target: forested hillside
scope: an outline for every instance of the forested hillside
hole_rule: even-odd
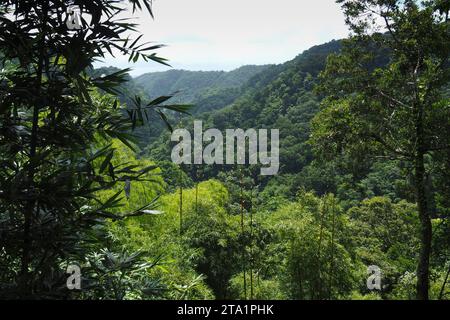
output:
[[[231,104],[244,93],[251,78],[271,67],[267,66],[244,66],[228,72],[222,71],[199,71],[171,70],[164,72],[147,73],[135,78],[127,75],[126,80],[120,87],[119,97],[122,103],[131,106],[136,104],[135,97],[138,96],[147,99],[156,98],[162,96],[171,96],[170,103],[176,103],[191,104],[190,113],[194,115],[204,113],[223,108]],[[135,141],[143,148],[151,143],[165,131],[166,125],[159,116],[154,114],[149,114],[145,122],[150,124],[138,128],[134,131],[134,135],[139,138]],[[120,71],[120,69],[111,67],[91,69],[90,73],[94,76],[110,75]],[[177,123],[181,114],[167,113],[170,122]]]
[[[73,30],[62,24],[61,14],[67,11],[64,2],[40,0],[23,4],[13,0],[0,4],[0,224],[0,299],[54,299],[175,300],[220,299],[365,300],[450,299],[450,28],[450,5],[445,1],[399,1],[339,0],[352,33],[348,38],[311,47],[283,65],[245,66],[230,72],[172,71],[146,74],[136,78],[129,76],[129,69],[93,68],[94,63],[114,50],[129,58],[130,62],[168,63],[154,52],[162,46],[140,42],[142,35],[127,36],[136,28],[118,17],[140,10],[153,17],[151,0],[131,0],[128,9],[118,9],[113,2],[80,1],[81,8],[92,17],[92,22],[81,21],[80,29]],[[194,165],[173,163],[171,133],[175,128],[185,128],[192,132],[194,120],[203,120],[203,129],[280,129],[280,171],[274,176],[260,175],[262,164]],[[379,28],[387,32],[372,32],[371,25],[385,22]],[[385,19],[372,19],[376,12]]]
[[[319,72],[323,70],[328,55],[334,52],[338,52],[341,46],[341,41],[334,41],[329,43],[312,48],[299,55],[293,60],[281,65],[272,66],[251,78],[242,88],[242,93],[233,103],[213,112],[206,112],[195,116],[196,119],[204,119],[204,127],[215,128],[222,130],[229,128],[280,128],[282,150],[280,155],[281,173],[290,179],[294,179],[293,175],[301,172],[305,166],[313,160],[310,147],[307,143],[310,133],[310,122],[319,109],[320,97],[313,92]],[[157,160],[170,160],[171,146],[162,142],[170,140],[169,133],[164,132],[158,141],[148,147],[150,157]],[[185,117],[179,126],[193,130],[193,117]],[[223,167],[203,169],[208,176],[216,176],[219,171],[228,170]],[[287,196],[295,194],[299,186],[283,185],[288,188],[292,186],[293,190],[283,193]],[[192,108],[196,109],[196,103]]]
[[[270,67],[268,66],[244,66],[228,72],[220,71],[197,71],[175,70],[144,74],[134,79],[135,83],[141,86],[146,94],[152,97],[174,95],[171,101],[179,103],[192,103],[196,105],[191,111],[192,114],[197,114],[222,108],[232,103],[238,97],[242,94],[242,86],[252,77]]]

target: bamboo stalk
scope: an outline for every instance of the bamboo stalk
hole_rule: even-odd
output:
[[[243,208],[244,210],[243,189],[243,181],[242,170],[240,167],[239,171],[240,175],[240,205],[241,225],[241,232],[243,236],[244,234],[244,215]],[[244,300],[247,300],[247,292],[246,271],[246,263],[245,246],[243,246],[242,258],[243,264],[244,287]]]
[[[332,228],[331,247],[330,262],[329,281],[328,292],[328,296],[329,300],[331,300],[332,292],[332,286],[334,267],[334,248],[335,228],[335,199],[333,195],[332,212]]]
[[[250,298],[252,301],[254,296],[253,285],[253,192],[250,193],[251,197],[250,202],[251,200],[250,215]]]
[[[450,274],[450,265],[449,263],[449,268],[448,270],[445,278],[441,288],[438,300],[442,300],[444,296],[445,288],[449,278]]]
[[[183,190],[182,179],[182,175],[181,166],[180,169],[180,176],[179,180],[180,190],[179,209],[180,228],[180,236],[182,235],[183,229]]]
[[[316,294],[319,299],[321,298],[321,289],[322,285],[321,280],[321,253],[322,245],[323,233],[323,229],[324,219],[326,214],[326,210],[328,209],[327,203],[327,199],[325,197],[323,202],[321,210],[319,210],[320,218],[320,226],[319,239],[317,257],[317,268],[318,272],[317,273],[318,277],[317,282],[317,292]]]

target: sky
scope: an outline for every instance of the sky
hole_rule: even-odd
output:
[[[348,33],[340,7],[332,0],[153,0],[154,20],[145,12],[134,14],[135,22],[139,23],[139,31],[144,34],[143,40],[165,45],[167,47],[157,50],[158,55],[168,59],[171,66],[176,69],[195,70],[232,70],[244,65],[253,64],[257,65],[282,63],[292,59],[303,51],[315,45],[346,37]],[[143,73],[168,70],[169,68],[153,62],[140,62],[130,65],[125,57],[116,56],[116,58],[108,57],[103,63],[99,63],[95,66],[115,66],[121,68],[131,66],[133,70],[132,75],[136,76]]]

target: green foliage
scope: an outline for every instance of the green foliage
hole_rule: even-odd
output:
[[[417,6],[418,1],[353,1],[339,0],[354,35],[349,39],[313,47],[283,65],[248,66],[229,72],[194,72],[178,70],[143,75],[133,80],[126,71],[114,68],[92,69],[92,62],[113,49],[127,55],[132,62],[141,59],[167,63],[152,52],[161,46],[139,44],[139,37],[123,38],[135,25],[115,20],[124,11],[112,8],[112,1],[93,6],[91,1],[77,1],[85,12],[95,19],[78,31],[68,31],[58,18],[67,11],[63,2],[39,1],[23,3],[4,1],[0,7],[0,120],[0,232],[0,298],[143,299],[414,299],[418,287],[422,298],[449,299],[449,146],[448,10],[443,1],[429,1]],[[192,127],[192,117],[178,115],[188,113],[188,102],[196,105],[192,112],[210,128],[272,128],[281,129],[281,175],[260,178],[258,166],[177,166],[169,161],[171,145],[163,126]],[[83,275],[82,290],[69,292],[65,287],[67,264],[79,264]],[[368,265],[378,265],[382,271],[382,291],[370,292],[366,285]],[[377,13],[388,23],[387,34],[371,33],[372,17]],[[418,253],[432,243],[433,251],[428,269],[425,256]],[[152,14],[149,1],[131,0],[137,10],[145,7]],[[423,290],[425,271],[429,270],[429,290]],[[15,21],[5,11],[19,10]],[[427,233],[428,219],[433,235]],[[418,258],[423,264],[416,270]]]
[[[169,107],[153,101],[142,107],[137,103],[128,109],[117,101],[118,87],[126,81],[128,68],[98,77],[89,73],[93,63],[114,50],[135,62],[141,59],[165,64],[165,60],[154,53],[161,46],[139,43],[141,36],[135,34],[135,25],[126,19],[117,19],[128,11],[110,1],[93,4],[89,1],[76,1],[83,14],[92,18],[89,24],[83,17],[81,29],[72,31],[66,27],[67,2],[42,0],[33,2],[3,1],[0,7],[0,39],[2,71],[0,75],[0,160],[3,169],[0,174],[0,259],[8,263],[1,263],[0,294],[1,298],[69,298],[73,296],[65,286],[65,267],[69,261],[84,261],[87,256],[101,250],[105,233],[105,218],[119,219],[151,213],[156,201],[136,203],[130,212],[123,212],[123,183],[129,184],[133,181],[152,181],[153,166],[129,165],[114,158],[116,140],[133,149],[130,132],[150,109],[163,117],[162,109]],[[111,279],[115,298],[124,298],[126,294],[117,281],[124,278],[126,269],[134,272],[135,263],[139,263],[139,256],[123,252],[119,255],[102,250],[102,256],[90,264],[90,269],[103,264],[104,269],[88,274],[102,284],[104,275],[120,274],[117,279]],[[130,0],[133,12],[145,9],[152,16],[150,0]],[[182,110],[178,106],[168,106],[173,110]],[[100,91],[111,95],[98,97]],[[124,285],[128,290],[132,283],[128,281]],[[137,102],[142,102],[141,98],[133,98]]]
[[[227,215],[224,209],[228,196],[227,191],[217,181],[211,181],[202,183],[198,186],[198,202],[196,202],[196,189],[191,189],[183,192],[183,204],[187,204],[183,209],[183,219],[180,223],[182,236],[181,240],[188,249],[194,250],[191,262],[195,268],[197,272],[206,276],[206,282],[214,292],[216,298],[222,299],[229,298],[227,291],[228,286],[228,282],[235,271],[236,265],[232,264],[237,258],[239,251],[239,220],[235,217]],[[177,212],[179,208],[168,209]]]
[[[450,41],[448,10],[444,10],[433,1],[381,1],[359,0],[355,1],[339,0],[346,16],[346,21],[353,33],[352,37],[346,41],[342,53],[329,55],[325,70],[321,73],[319,91],[327,97],[323,100],[321,112],[313,119],[313,133],[311,141],[319,156],[329,159],[344,154],[361,162],[372,156],[405,161],[414,171],[410,184],[414,191],[421,224],[421,242],[417,268],[417,298],[428,299],[429,293],[433,206],[435,191],[430,187],[428,165],[448,154],[449,147],[448,120],[450,116],[449,101],[443,92],[450,79],[449,67]],[[387,53],[390,60],[385,63],[379,64],[379,57]],[[387,34],[378,33],[381,28],[387,29]]]
[[[292,299],[330,299],[343,298],[353,290],[357,273],[361,265],[352,259],[350,254],[344,247],[345,241],[344,234],[346,227],[346,221],[342,215],[334,197],[329,195],[321,199],[309,193],[302,193],[296,202],[283,206],[266,220],[277,235],[277,240],[276,244],[279,257],[282,268],[279,272],[283,287],[288,297]]]
[[[340,42],[334,41],[324,45],[314,47],[300,55],[295,59],[280,66],[270,66],[257,73],[244,84],[238,97],[229,104],[220,101],[217,106],[218,110],[213,111],[200,109],[203,113],[197,114],[197,118],[204,120],[205,126],[222,130],[229,128],[276,128],[281,130],[280,135],[282,148],[280,163],[285,165],[281,169],[282,173],[294,173],[298,172],[311,161],[310,147],[306,142],[309,137],[309,122],[318,110],[318,98],[311,92],[317,75],[325,64],[327,55],[340,49]],[[169,140],[167,135],[163,133],[155,142],[151,141],[148,154],[152,159],[169,160],[171,146],[165,142]],[[205,178],[217,177],[218,172],[228,170],[214,167],[205,173]],[[184,119],[178,126],[185,128],[192,128],[192,119]]]
[[[166,96],[174,96],[171,101],[184,104],[188,103],[193,105],[190,111],[192,114],[197,115],[220,109],[234,102],[242,93],[245,83],[257,74],[266,70],[270,66],[245,66],[229,72],[219,71],[199,71],[171,70],[163,72],[148,73],[137,77],[128,82],[125,89],[132,92],[139,92],[143,96],[149,97]],[[152,154],[161,155],[151,158],[160,160],[167,159],[167,143],[159,143],[163,140],[157,137],[163,136],[165,140],[168,136],[162,133],[165,126],[165,122],[155,115],[149,114],[144,126],[137,128],[136,133],[140,147],[145,147],[152,143],[150,150]],[[171,123],[176,123],[187,118],[170,112],[167,116]],[[129,103],[126,96],[122,100]],[[164,154],[166,157],[160,157]]]
[[[115,253],[104,249],[99,252],[93,253],[86,256],[86,264],[82,264],[84,276],[89,280],[83,283],[84,287],[78,298],[85,299],[106,299],[108,300],[141,299],[147,296],[154,297],[162,297],[161,291],[164,289],[158,280],[152,279],[148,274],[148,270],[154,268],[158,261],[156,260],[152,263],[143,261],[144,252],[137,252],[130,254],[124,251],[120,253]]]
[[[155,97],[172,94],[178,92],[176,98],[179,102],[186,103],[192,103],[197,102],[209,97],[213,97],[216,93],[225,92],[229,92],[228,89],[239,88],[247,81],[256,74],[263,71],[270,66],[245,66],[229,72],[219,71],[212,71],[202,72],[179,70],[171,70],[164,72],[148,73],[140,76],[135,79],[136,84],[142,86],[143,90],[150,96]],[[202,111],[209,111],[202,108]],[[201,110],[195,110],[197,113]]]
[[[280,66],[274,66],[257,74],[244,86],[242,94],[230,106],[198,116],[210,127],[222,129],[233,127],[250,128],[271,127],[280,129],[282,142],[281,175],[261,179],[252,166],[237,170],[231,167],[205,166],[198,175],[198,169],[186,167],[186,172],[194,182],[216,176],[229,190],[230,200],[226,207],[229,214],[238,216],[242,204],[246,220],[241,245],[245,246],[244,255],[238,253],[235,258],[241,264],[221,282],[223,296],[245,299],[250,297],[250,266],[254,269],[254,280],[258,279],[260,287],[254,285],[254,297],[279,298],[331,298],[379,299],[394,298],[402,277],[409,272],[414,272],[418,257],[418,218],[414,203],[416,197],[413,185],[414,171],[408,159],[395,157],[378,142],[365,140],[368,128],[379,134],[379,128],[370,124],[372,112],[380,111],[382,99],[378,95],[370,96],[375,106],[364,105],[360,108],[361,96],[350,94],[337,101],[326,99],[318,115],[320,100],[324,97],[312,95],[319,73],[325,68],[327,56],[341,49],[341,40],[310,49],[292,61]],[[299,190],[313,190],[317,195],[336,194],[336,207],[339,214],[335,252],[336,268],[346,269],[336,276],[336,285],[329,285],[330,251],[323,246],[324,273],[319,277],[309,268],[317,268],[317,234],[321,233],[318,205],[308,209],[311,215],[292,216],[286,226],[279,224],[279,210],[289,213],[307,209],[297,209],[296,203],[304,203],[296,195]],[[360,43],[367,73],[376,72],[389,64],[390,52],[384,47],[365,41]],[[384,286],[382,294],[370,294],[366,286],[367,273],[364,267],[370,264],[382,265]],[[448,259],[448,242],[444,236],[447,224],[442,222],[434,239],[438,252],[431,262],[441,270]],[[441,154],[440,162],[427,158],[427,168],[437,171],[427,183],[437,190],[443,190],[447,183],[445,179],[445,156]],[[345,71],[360,57],[346,57],[345,50],[342,55],[331,55],[322,77],[326,77],[328,70]],[[163,143],[170,138],[164,135],[148,147],[148,154],[151,158],[168,159],[170,145]],[[341,87],[347,90],[364,83],[362,73],[355,72],[350,79],[338,79],[329,86],[338,93]],[[442,191],[429,198],[430,208],[446,217],[446,198]],[[255,210],[253,237],[266,240],[260,249],[249,239],[248,217],[251,210]],[[375,232],[367,223],[371,212],[378,210],[383,218],[377,223],[387,223]],[[302,236],[281,238],[281,231],[283,227],[295,229]],[[323,241],[330,242],[330,225],[321,228]],[[191,120],[185,119],[178,126],[192,128]],[[392,234],[396,234],[390,245],[383,244]],[[275,289],[267,293],[264,288],[267,283]],[[391,127],[403,129],[403,124],[399,121]],[[231,242],[229,250],[241,250]],[[221,261],[220,257],[211,255],[213,261]],[[204,270],[219,268],[209,264]],[[289,243],[289,247],[281,243],[281,239]],[[301,277],[296,273],[300,269]]]
[[[389,199],[381,197],[377,197],[363,201],[359,206],[349,209],[348,214],[350,220],[351,248],[366,265],[375,265],[380,267],[383,271],[383,294],[389,293],[398,281],[400,277],[409,272],[414,272],[417,258],[417,253],[419,245],[419,221],[416,208],[413,204],[408,203],[404,201],[397,203],[392,203]]]
[[[213,297],[210,289],[206,287],[204,276],[195,272],[194,265],[192,261],[197,254],[195,248],[186,248],[184,241],[180,238],[179,195],[176,191],[174,194],[166,194],[160,198],[160,205],[158,215],[138,217],[124,221],[118,221],[110,224],[110,234],[116,245],[133,251],[138,250],[145,252],[148,257],[158,258],[159,262],[149,272],[149,279],[156,279],[161,287],[158,297],[170,299],[209,299]],[[220,186],[212,182],[203,184],[199,188],[199,205],[209,204],[219,208],[223,203],[224,199],[220,195]],[[190,203],[192,199],[192,190],[186,190],[183,194],[183,199],[186,206],[184,210],[186,215],[194,204]],[[210,191],[218,191],[219,197]]]
[[[260,300],[283,300],[287,299],[287,297],[282,290],[280,281],[275,278],[269,279],[265,279],[261,277],[258,273],[254,273],[253,276],[254,282],[253,295],[253,299]],[[237,299],[245,299],[244,290],[244,273],[239,273],[231,279],[230,291],[233,292],[233,296]],[[245,280],[246,278],[246,284],[250,284],[250,274],[246,272]]]

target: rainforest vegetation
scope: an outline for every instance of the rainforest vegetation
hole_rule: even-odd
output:
[[[132,79],[128,69],[93,68],[93,62],[111,52],[127,55],[131,62],[169,63],[155,53],[161,46],[140,42],[139,34],[127,38],[134,25],[118,17],[134,14],[116,1],[74,1],[91,19],[79,30],[68,30],[64,21],[67,5],[64,1],[5,1],[0,2],[0,299],[289,299],[299,300],[354,299],[361,300],[450,299],[450,1],[339,0],[352,33],[347,39],[337,40],[310,48],[282,65],[246,66],[230,72],[200,72],[177,70],[146,74]],[[275,176],[260,176],[260,165],[175,165],[171,160],[171,129],[192,128],[194,119],[201,119],[205,128],[271,128],[280,130],[280,173]],[[66,267],[76,264],[82,272],[81,290],[68,290]],[[367,286],[369,265],[381,269],[381,286],[377,290]],[[130,0],[132,10],[153,14],[150,0]]]

